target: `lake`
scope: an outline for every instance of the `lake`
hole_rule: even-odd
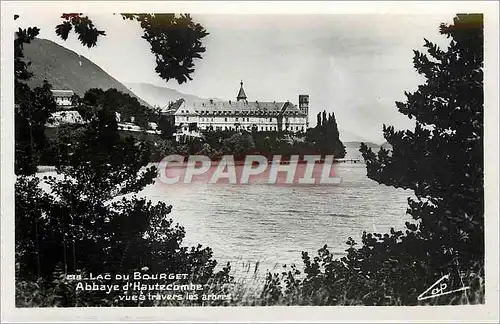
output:
[[[305,185],[283,186],[262,183],[246,184],[213,184],[201,183],[166,185],[159,181],[145,188],[140,195],[155,201],[162,201],[173,206],[172,212],[169,216],[186,229],[185,244],[209,246],[213,249],[214,257],[221,265],[231,261],[236,268],[259,262],[259,272],[291,264],[302,265],[301,252],[307,251],[314,255],[317,250],[326,244],[335,255],[342,256],[347,246],[345,242],[351,236],[359,243],[363,231],[388,232],[390,228],[403,229],[406,221],[411,221],[411,217],[406,214],[407,198],[413,196],[413,192],[381,185],[366,177],[366,165],[358,163],[335,164],[336,174],[342,178],[342,183],[334,185]]]

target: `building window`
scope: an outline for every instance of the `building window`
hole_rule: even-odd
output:
[[[224,120],[225,120],[226,123],[227,121],[227,117],[226,116]]]
[[[272,118],[270,118],[269,121],[272,122]]]
[[[238,121],[238,117],[235,117],[235,121]]]

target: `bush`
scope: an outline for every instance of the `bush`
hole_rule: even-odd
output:
[[[444,281],[447,285],[450,291],[466,286],[470,288],[464,291],[419,301],[418,296],[428,289],[433,283],[440,279],[443,275],[438,275],[423,262],[410,253],[394,253],[399,249],[409,251],[407,247],[402,246],[406,243],[398,242],[388,246],[387,241],[375,243],[373,235],[364,233],[363,238],[364,244],[362,248],[355,248],[352,239],[347,242],[350,246],[346,257],[337,260],[325,246],[319,250],[317,256],[312,259],[305,251],[302,256],[304,267],[303,274],[294,265],[281,273],[268,273],[261,297],[261,305],[298,305],[321,306],[344,306],[355,305],[372,306],[476,304],[484,303],[484,264],[478,263],[475,268],[468,269],[465,273],[460,267],[455,267],[448,280]]]

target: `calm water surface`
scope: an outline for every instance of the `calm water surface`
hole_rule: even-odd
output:
[[[367,178],[365,164],[336,164],[336,172],[342,179],[342,183],[337,185],[323,186],[308,185],[282,186],[263,184],[238,185],[222,184],[210,184],[166,185],[159,182],[145,188],[140,194],[154,201],[162,201],[173,206],[172,212],[169,216],[186,229],[185,245],[201,244],[212,248],[216,259],[222,264],[229,262],[236,264],[259,262],[260,270],[272,269],[285,264],[301,264],[301,251],[313,253],[326,244],[337,255],[341,256],[347,247],[345,243],[349,235],[359,242],[363,231],[372,231],[385,232],[392,228],[403,229],[405,221],[411,221],[411,217],[406,215],[407,197],[414,196],[412,192],[381,185]]]

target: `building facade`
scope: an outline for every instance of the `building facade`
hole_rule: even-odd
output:
[[[243,82],[241,82],[239,91],[235,101],[207,100],[199,101],[188,103],[181,99],[171,105],[164,113],[173,117],[173,122],[175,125],[178,133],[192,133],[201,130],[226,130],[269,131],[287,131],[295,133],[306,132],[308,125],[309,95],[299,95],[299,108],[290,102],[271,102],[249,101],[243,88]]]
[[[75,93],[71,90],[51,90],[53,96],[59,109],[65,109],[72,108],[73,106],[72,98],[74,94]]]

